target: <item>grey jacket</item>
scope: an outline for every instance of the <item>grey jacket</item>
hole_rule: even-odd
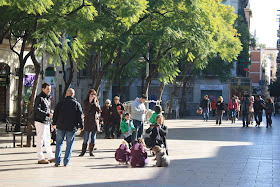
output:
[[[165,153],[166,152],[160,151],[156,153],[156,166],[159,167],[167,167],[170,163],[170,161],[168,157]]]
[[[142,104],[139,100],[139,98],[137,98],[133,101],[132,105],[131,118],[134,120],[136,120],[144,122],[145,116],[145,112],[146,108],[143,102]]]

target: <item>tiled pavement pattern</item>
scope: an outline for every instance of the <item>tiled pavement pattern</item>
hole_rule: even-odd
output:
[[[177,120],[167,120],[166,123],[169,128],[168,141],[171,163],[170,167],[166,168],[156,168],[151,166],[155,163],[150,156],[150,162],[148,166],[144,168],[132,168],[122,165],[118,165],[114,159],[114,152],[117,147],[121,143],[121,139],[110,140],[99,138],[97,141],[97,149],[95,152],[95,158],[90,158],[87,153],[84,157],[78,157],[82,142],[82,138],[77,136],[74,146],[74,150],[71,161],[72,166],[55,168],[53,164],[45,165],[37,165],[35,148],[4,148],[8,145],[12,145],[12,138],[4,133],[0,133],[0,186],[116,186],[137,186],[141,187],[176,186],[188,186],[192,187],[201,186],[209,187],[228,186],[239,186],[243,187],[264,186],[280,186],[280,117],[273,117],[273,127],[267,129],[263,124],[259,129],[251,125],[249,128],[242,128],[240,121],[233,125],[225,120],[222,126],[216,126],[213,120],[210,120],[206,123],[199,119]]]

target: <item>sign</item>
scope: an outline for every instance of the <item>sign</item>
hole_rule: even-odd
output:
[[[251,65],[251,62],[252,61],[243,59],[239,61],[241,62],[244,72],[245,71],[249,71],[249,65]]]
[[[25,77],[24,86],[28,87],[32,87],[34,85],[35,75],[25,75]]]
[[[200,90],[223,90],[223,85],[200,85]]]

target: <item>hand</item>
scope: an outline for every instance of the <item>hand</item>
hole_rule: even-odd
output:
[[[137,129],[133,129],[134,133],[136,130]]]
[[[144,113],[147,113],[147,109],[145,109]]]
[[[51,118],[53,118],[53,114],[51,112],[49,115],[49,118],[53,119]]]
[[[81,132],[85,131],[83,130],[85,129],[81,129]]]
[[[55,129],[56,129],[56,125],[52,125],[52,128]]]
[[[152,128],[156,127],[154,125],[150,125],[150,128],[154,129]]]
[[[126,135],[128,135],[128,132],[125,132]]]
[[[91,104],[93,100],[93,96],[90,96],[89,99],[89,101]]]

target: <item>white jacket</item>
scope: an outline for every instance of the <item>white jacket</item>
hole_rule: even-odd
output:
[[[140,98],[136,98],[132,103],[132,107],[131,118],[134,120],[136,120],[144,122],[145,116],[145,111],[146,109],[145,104],[140,102],[139,99]]]

